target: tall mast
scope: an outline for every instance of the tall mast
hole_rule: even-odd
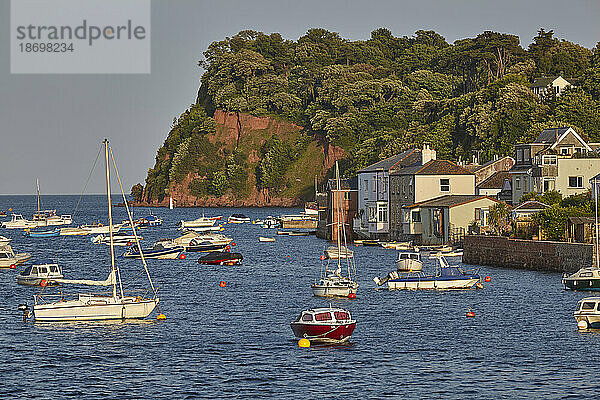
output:
[[[337,259],[338,263],[338,270],[341,269],[341,239],[340,234],[341,236],[340,228],[341,220],[340,222],[341,214],[341,202],[342,200],[341,195],[341,191],[339,175],[339,168],[337,160],[336,163],[336,178],[337,200],[337,207],[336,211],[337,217],[336,230],[338,251],[338,255]],[[347,257],[347,254],[344,255]]]
[[[113,281],[113,297],[116,298],[117,296],[116,273],[115,256],[113,234],[112,206],[111,201],[110,177],[109,162],[109,147],[108,140],[104,138],[105,152],[106,178],[108,208],[109,230],[110,247],[111,255],[111,274]]]
[[[598,178],[594,179],[594,196],[596,204],[595,214],[596,218],[596,222],[594,225],[596,229],[596,268],[600,268],[600,260],[598,256]]]
[[[39,180],[40,179],[36,178],[36,182],[37,198],[37,207],[38,219],[40,215],[40,193],[39,184]]]

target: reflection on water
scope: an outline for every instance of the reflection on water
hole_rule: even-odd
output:
[[[275,231],[248,224],[227,225],[224,233],[233,237],[245,260],[239,267],[198,265],[199,254],[188,253],[186,260],[149,260],[150,271],[158,287],[165,320],[61,323],[23,323],[17,304],[27,302],[31,305],[37,289],[16,285],[17,270],[0,271],[0,315],[0,373],[4,378],[3,395],[10,398],[43,396],[61,399],[136,398],[170,399],[175,398],[339,398],[341,394],[354,398],[404,397],[419,398],[544,398],[587,397],[597,386],[594,380],[581,378],[595,372],[600,361],[598,332],[578,332],[572,313],[578,300],[590,294],[561,290],[560,274],[482,267],[481,273],[493,277],[483,290],[460,292],[375,291],[374,276],[382,276],[395,268],[396,251],[372,247],[352,247],[356,255],[360,286],[357,300],[327,300],[312,297],[310,286],[319,274],[319,256],[327,244],[314,236],[302,237],[276,236]],[[31,252],[37,258],[57,258],[67,278],[106,279],[109,262],[108,246],[93,245],[87,237],[26,239],[17,231],[0,231],[13,238],[14,250]],[[299,349],[289,325],[304,308],[330,305],[349,308],[358,325],[349,344]],[[144,243],[150,245],[155,239],[177,235],[176,222],[205,215],[229,215],[240,211],[254,219],[298,210],[272,209],[154,209],[153,213],[166,220],[162,228],[144,230]],[[74,220],[78,224],[106,219],[104,196],[85,197]],[[10,208],[27,216],[34,212],[35,202],[33,196],[0,197],[0,210]],[[77,196],[43,197],[44,206],[65,214],[73,211]],[[139,261],[125,259],[118,257],[125,281],[140,272]],[[258,236],[275,236],[275,243],[258,243]],[[124,209],[115,209],[115,221],[125,219]],[[475,318],[464,317],[470,307],[476,314]],[[135,210],[137,216],[148,214],[148,209]],[[218,287],[221,280],[228,284],[225,288]]]

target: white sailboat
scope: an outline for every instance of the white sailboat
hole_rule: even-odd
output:
[[[64,294],[60,294],[60,300],[53,302],[48,301],[49,295],[40,294],[34,297],[35,302],[32,313],[36,321],[89,321],[123,319],[139,319],[147,317],[159,304],[159,299],[148,270],[147,265],[142,253],[142,261],[150,286],[152,297],[129,295],[124,293],[120,270],[115,262],[115,251],[113,239],[112,207],[110,185],[110,174],[109,151],[111,156],[124,200],[125,198],[121,182],[107,139],[103,143],[105,148],[106,176],[111,262],[108,278],[104,281],[84,280],[56,279],[52,282],[83,285],[112,287],[112,293],[103,295],[82,293],[78,294],[75,299],[65,300]],[[127,201],[124,201],[131,224],[133,225],[131,214],[127,205]],[[135,243],[142,252],[134,229]]]
[[[346,232],[344,221],[344,214],[342,206],[343,199],[340,184],[338,163],[336,161],[336,183],[337,189],[334,196],[334,200],[337,196],[336,206],[337,210],[337,220],[332,222],[336,228],[337,236],[336,241],[337,247],[335,268],[330,268],[329,259],[323,265],[320,279],[311,286],[314,295],[321,297],[348,297],[356,294],[359,285],[356,281],[356,268],[353,255],[348,249],[347,245]],[[342,259],[346,263],[347,276],[342,275]]]

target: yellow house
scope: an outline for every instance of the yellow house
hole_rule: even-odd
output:
[[[471,223],[476,222],[483,227],[487,226],[490,207],[498,202],[495,198],[481,195],[447,195],[413,204],[405,208],[410,212],[414,231],[421,231],[417,243],[423,245],[459,244],[467,232],[468,227]]]

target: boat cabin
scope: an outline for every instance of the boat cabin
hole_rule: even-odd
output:
[[[41,260],[34,262],[18,274],[17,279],[17,283],[25,285],[39,285],[44,281],[51,285],[57,283],[50,280],[55,279],[61,279],[64,277],[59,266],[52,260]]]
[[[421,261],[421,258],[420,253],[414,252],[400,252],[398,256],[398,261],[405,260],[410,260]]]
[[[328,325],[333,323],[340,322],[347,323],[352,320],[351,313],[347,310],[339,308],[319,308],[315,309],[303,310],[297,321],[304,323],[320,324],[324,324]]]
[[[588,313],[592,314],[600,313],[600,297],[588,297],[578,301],[575,312],[578,313]]]

